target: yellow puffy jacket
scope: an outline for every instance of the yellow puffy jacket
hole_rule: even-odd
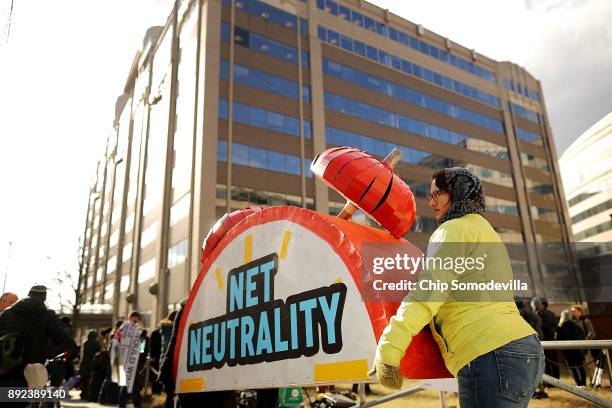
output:
[[[466,292],[456,285],[457,289],[444,292],[413,290],[405,298],[379,340],[376,359],[388,365],[398,367],[403,356],[413,337],[428,323],[448,369],[454,375],[470,361],[510,342],[536,333],[520,315],[513,300],[511,288],[492,294],[493,299],[486,297],[492,292]],[[437,282],[445,282],[452,288],[451,281],[462,282],[488,282],[492,280],[504,283],[512,282],[512,271],[507,251],[503,242],[488,222],[481,215],[470,214],[442,223],[430,237],[427,257],[437,256],[443,259],[467,257],[484,260],[480,269],[472,266],[471,270],[461,274],[454,270],[444,270],[436,266],[424,269],[419,276],[419,280],[426,279]]]

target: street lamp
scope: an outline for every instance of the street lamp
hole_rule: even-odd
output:
[[[10,260],[11,256],[13,241],[9,241],[8,245],[7,260],[5,268],[4,280],[3,285],[2,293],[5,293],[6,284],[8,276]]]

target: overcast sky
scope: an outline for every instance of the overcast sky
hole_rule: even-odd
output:
[[[88,189],[114,115],[114,103],[121,91],[132,60],[147,28],[152,25],[163,25],[172,3],[168,0],[113,0],[101,1],[69,0],[15,0],[9,42],[0,45],[0,203],[0,285],[4,284],[4,274],[8,272],[6,288],[23,296],[34,282],[48,284],[57,270],[77,272],[78,237],[83,233]],[[461,0],[375,0],[375,4],[499,61],[510,60],[524,67],[542,82],[548,111],[559,152],[563,151],[576,137],[612,109],[612,0],[561,1],[557,0]],[[0,27],[4,26],[9,0],[0,0]],[[9,242],[13,243],[10,260],[8,254]]]
[[[498,61],[511,61],[527,69],[533,76],[541,81],[550,121],[559,155],[583,132],[612,110],[612,0],[443,0],[373,0],[375,4],[452,40]]]

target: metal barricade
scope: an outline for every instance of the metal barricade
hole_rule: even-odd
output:
[[[610,382],[612,387],[612,366],[610,362],[609,351],[608,349],[612,348],[612,340],[569,340],[565,341],[541,341],[542,345],[545,350],[591,349],[597,349],[602,350],[604,361]],[[612,401],[603,398],[592,392],[565,383],[551,376],[544,374],[542,378],[544,382],[589,401],[599,406],[607,408],[612,408]],[[379,405],[386,402],[400,398],[422,391],[427,388],[423,384],[419,384],[412,387],[360,405],[361,408],[367,408]],[[441,403],[444,407],[444,400],[441,392]]]
[[[611,387],[612,385],[612,365],[610,360],[609,349],[612,348],[612,340],[566,340],[562,341],[541,341],[542,345],[545,350],[596,350],[594,349],[602,350],[601,358],[603,359],[604,366],[606,370]],[[598,383],[600,381],[601,373],[596,373],[599,377]]]

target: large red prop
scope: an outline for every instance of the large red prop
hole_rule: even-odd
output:
[[[362,244],[366,242],[391,242],[395,243],[406,242],[403,238],[395,238],[387,232],[309,210],[293,207],[273,207],[263,209],[259,208],[240,210],[224,215],[210,231],[202,252],[200,275],[194,287],[196,288],[213,261],[230,241],[250,227],[278,220],[289,220],[317,233],[323,239],[333,246],[348,267],[356,285],[362,296],[371,321],[372,327],[377,341],[399,306],[399,302],[384,301],[382,298],[372,299],[370,290],[367,296],[365,286],[371,283],[363,280],[362,269]],[[448,378],[452,376],[448,371],[428,326],[425,326],[423,330],[413,338],[400,365],[400,370],[403,376],[414,379],[433,378]],[[413,256],[421,256],[415,246]],[[175,358],[174,365],[175,374],[177,361]],[[191,306],[188,301],[187,314]],[[383,165],[379,163],[373,166]]]
[[[237,224],[249,215],[261,210],[258,206],[253,208],[247,208],[243,210],[237,210],[223,215],[210,230],[206,238],[205,239],[203,247],[201,251],[201,265],[226,233]]]
[[[392,170],[388,164],[378,160],[362,150],[348,147],[334,147],[323,152],[315,158],[311,166],[312,172],[344,197],[373,218],[383,227],[396,237],[400,237],[407,233],[412,225],[416,214],[416,206],[413,194],[410,189]]]

